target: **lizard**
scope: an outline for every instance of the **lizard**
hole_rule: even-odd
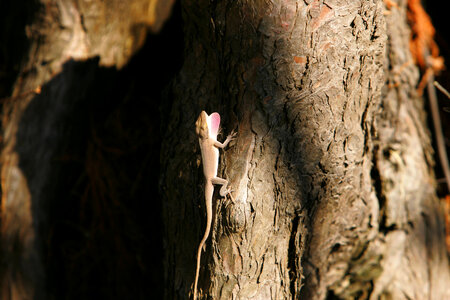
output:
[[[228,180],[217,177],[219,158],[219,148],[224,148],[235,138],[236,134],[233,130],[223,143],[217,142],[217,136],[220,124],[220,115],[215,112],[209,115],[203,110],[196,121],[196,133],[198,137],[202,157],[203,171],[205,179],[205,198],[207,219],[204,235],[198,247],[196,273],[194,285],[194,295],[193,299],[197,300],[197,287],[200,268],[200,262],[202,249],[209,235],[212,221],[212,201],[214,189],[214,185],[222,185],[219,192],[220,196],[224,197],[231,192],[231,188],[227,188],[228,184]]]

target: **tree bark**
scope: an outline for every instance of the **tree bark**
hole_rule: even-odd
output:
[[[140,172],[145,173],[152,159],[140,153],[148,133],[154,134],[153,140],[158,140],[157,130],[143,126],[143,117],[135,111],[148,111],[147,102],[136,96],[136,78],[122,70],[143,45],[148,32],[158,32],[169,15],[174,1],[71,1],[55,0],[2,3],[2,11],[13,32],[1,36],[2,58],[14,84],[1,86],[2,93],[12,90],[10,97],[3,99],[1,173],[1,267],[0,271],[1,299],[54,299],[127,298],[143,298],[142,280],[150,276],[142,270],[147,258],[142,255],[152,237],[141,238],[142,228],[137,229],[136,211],[130,211],[130,202],[135,201],[143,186]],[[152,287],[152,294],[159,295],[156,281],[143,283]],[[138,165],[129,158],[131,152],[142,160]],[[125,113],[134,112],[133,118],[125,123]],[[130,98],[142,101],[130,105]],[[133,244],[137,240],[140,244],[138,252]],[[151,148],[147,143],[146,153],[152,154]],[[135,165],[127,175],[127,165]],[[152,198],[146,190],[146,202]],[[159,238],[151,248],[158,248]],[[134,186],[129,182],[137,182],[141,187]],[[132,125],[141,130],[129,130]],[[139,273],[141,278],[134,277],[133,273]],[[133,284],[136,290],[128,291]],[[132,140],[140,135],[142,139]],[[147,89],[147,97],[152,96]]]
[[[181,0],[184,23],[184,64],[161,98],[159,94],[181,58],[177,45],[168,45],[146,33],[160,31],[175,2],[166,0],[100,1],[28,1],[26,7],[6,1],[0,3],[0,18],[7,26],[0,29],[0,78],[0,94],[2,107],[0,278],[0,299],[136,299],[161,298],[163,288],[165,299],[189,299],[192,295],[197,250],[206,222],[200,151],[194,125],[201,110],[220,112],[222,119],[221,141],[235,128],[239,135],[221,155],[218,175],[230,181],[234,202],[215,194],[213,228],[202,256],[199,286],[201,299],[450,299],[450,267],[445,245],[443,212],[436,195],[433,151],[427,126],[424,101],[415,91],[420,75],[409,50],[410,29],[407,21],[406,0],[387,5],[382,0],[350,1],[333,0],[233,1]],[[177,42],[183,39],[169,32],[165,37]],[[164,241],[158,233],[164,228]],[[161,277],[164,263],[164,286]]]
[[[196,250],[205,226],[202,171],[194,124],[200,111],[219,112],[222,116],[224,138],[233,128],[237,128],[238,138],[221,157],[219,175],[231,181],[235,203],[216,197],[215,214],[212,233],[202,257],[199,286],[203,298],[222,299],[444,299],[450,297],[450,278],[448,257],[446,253],[443,214],[436,196],[432,152],[423,109],[423,100],[414,93],[419,75],[409,52],[409,30],[406,18],[406,0],[387,11],[383,1],[255,1],[216,2],[187,0],[183,2],[185,28],[185,62],[171,89],[171,104],[164,107],[162,155],[161,192],[165,225],[165,290],[167,299],[186,299],[191,290],[195,274]]]

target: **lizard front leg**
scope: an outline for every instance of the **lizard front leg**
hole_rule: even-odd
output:
[[[214,142],[214,146],[218,148],[222,148],[222,149],[226,147],[229,143],[230,142],[236,138],[237,133],[233,130],[227,137],[225,141],[222,143],[221,143],[217,141]]]

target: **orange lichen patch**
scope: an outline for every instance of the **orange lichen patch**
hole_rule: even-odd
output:
[[[294,56],[294,59],[295,63],[300,64],[305,64],[307,62],[307,58],[304,56],[298,57],[300,56]]]
[[[390,10],[392,9],[390,8],[398,8],[398,4],[395,2],[391,0],[384,0],[384,2],[386,6],[387,9]]]
[[[444,59],[441,57],[429,57],[428,60],[431,67],[428,67],[425,71],[424,75],[423,75],[421,80],[418,85],[417,90],[418,95],[421,96],[431,76],[431,75],[436,74],[445,67],[444,63]]]
[[[386,7],[386,9],[383,13],[384,15],[388,15],[391,14],[391,9],[393,8],[398,9],[398,4],[395,2],[391,0],[384,0],[384,3]]]
[[[317,29],[320,26],[328,19],[330,12],[331,14],[332,8],[326,5],[323,5],[320,7],[320,11],[318,16],[313,20],[312,25],[313,30]],[[314,3],[317,5],[320,5],[316,3]]]
[[[450,252],[450,195],[447,195],[445,198],[445,206],[444,204],[445,210],[445,215],[446,233],[446,239],[447,251]]]
[[[410,50],[416,63],[423,71],[431,67],[435,74],[443,69],[443,63],[434,65],[428,61],[428,57],[437,58],[439,57],[439,49],[434,39],[435,31],[430,18],[422,6],[420,0],[408,0],[407,9],[407,16],[411,29]]]

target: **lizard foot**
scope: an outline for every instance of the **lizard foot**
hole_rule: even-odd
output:
[[[221,188],[219,192],[220,196],[225,197],[227,196],[225,195],[232,193],[230,192],[235,191],[230,188],[232,187],[230,187],[227,189]]]

